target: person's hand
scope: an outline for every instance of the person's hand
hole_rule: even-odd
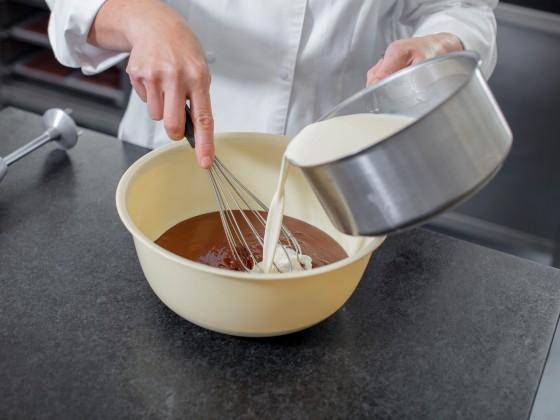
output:
[[[210,84],[210,75],[203,51],[195,35],[190,29],[182,16],[159,0],[139,0],[132,2],[125,0],[109,0],[102,7],[97,15],[89,37],[94,43],[113,49],[130,51],[129,63],[126,70],[133,86],[139,97],[147,104],[150,116],[153,120],[162,121],[170,139],[179,140],[184,138],[185,122],[185,101],[190,100],[191,113],[195,131],[197,160],[200,166],[207,169],[211,166],[214,155],[213,134],[214,126],[209,92]]]
[[[184,138],[185,122],[185,99],[190,99],[192,118],[195,131],[197,157],[200,167],[209,168],[213,158],[213,120],[209,93],[210,77],[205,58],[197,39],[182,18],[164,20],[143,28],[132,38],[132,49],[127,68],[131,83],[141,99],[147,103],[150,116],[153,120],[163,120],[165,130],[171,139],[178,140]]]
[[[433,35],[403,39],[392,42],[387,48],[384,55],[367,73],[367,87],[404,68],[430,58],[456,51],[460,51],[464,49],[462,44],[458,38],[454,35],[449,33],[439,33]]]

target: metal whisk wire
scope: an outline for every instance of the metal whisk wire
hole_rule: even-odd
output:
[[[245,224],[260,246],[263,247],[263,236],[251,220],[250,215],[257,221],[263,233],[266,225],[266,219],[262,216],[262,212],[268,212],[268,207],[227,168],[218,157],[215,157],[214,162],[208,171],[210,180],[216,199],[225,236],[232,253],[237,263],[246,271],[250,271],[259,262],[245,237],[241,224]],[[279,244],[289,262],[290,272],[294,269],[293,264],[288,252],[288,247],[293,250],[299,263],[302,251],[299,243],[287,227],[283,224],[281,228],[281,232]],[[185,105],[186,117],[185,136],[193,148],[195,147],[194,130],[188,105]],[[274,263],[276,270],[280,271],[279,267]],[[250,265],[247,261],[245,257],[249,257]]]
[[[209,177],[217,200],[222,224],[228,244],[236,260],[246,271],[250,271],[253,266],[259,262],[256,256],[245,238],[241,224],[246,225],[261,247],[263,246],[263,238],[262,233],[266,225],[266,221],[261,212],[268,212],[268,207],[238,179],[223,163],[217,156],[212,166],[209,170]],[[293,249],[298,257],[302,254],[300,244],[286,226],[282,225],[280,245],[290,265],[290,270],[294,269],[286,247]],[[261,232],[253,223],[249,215],[261,226]],[[250,256],[251,266],[247,264],[244,255]],[[275,263],[276,268],[279,272],[279,267]]]

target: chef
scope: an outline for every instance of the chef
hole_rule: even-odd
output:
[[[81,68],[86,75],[100,72],[128,57],[127,71],[134,89],[119,129],[119,136],[122,140],[152,148],[183,138],[185,117],[184,103],[190,100],[197,144],[197,159],[201,167],[209,168],[214,156],[213,131],[249,131],[293,135],[366,84],[372,84],[403,68],[431,57],[464,49],[474,50],[480,54],[484,75],[489,76],[496,62],[496,25],[493,10],[498,0],[167,0],[46,0],[52,12],[49,27],[49,36],[56,57],[64,65]]]

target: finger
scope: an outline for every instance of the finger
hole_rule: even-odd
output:
[[[383,58],[382,58],[378,60],[378,62],[367,72],[366,79],[366,86],[372,85],[378,81],[377,75],[381,64],[383,60]]]
[[[198,162],[200,166],[207,169],[211,166],[214,158],[214,144],[213,140],[214,134],[214,125],[212,113],[210,97],[207,89],[199,89],[190,94],[191,109],[193,122],[195,133],[196,150]]]
[[[141,79],[131,77],[130,80],[133,87],[140,99],[145,103],[147,102],[147,96],[146,89]]]
[[[381,80],[394,73],[412,64],[413,56],[410,49],[403,43],[393,43],[388,47],[383,59],[380,61],[379,65],[371,75],[371,79],[373,82]]]
[[[185,130],[185,110],[186,94],[181,92],[181,90],[177,88],[170,88],[165,90],[164,95],[164,108],[163,113],[164,127],[169,137],[174,140],[180,140],[184,138]]]
[[[150,118],[156,121],[160,121],[163,117],[163,96],[161,88],[159,83],[147,81],[145,83],[147,94],[147,101]]]

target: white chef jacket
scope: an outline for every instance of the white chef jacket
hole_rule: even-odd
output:
[[[497,0],[271,0],[167,0],[168,4],[184,16],[202,44],[212,77],[211,96],[216,131],[247,131],[294,135],[304,126],[314,121],[344,99],[364,87],[367,72],[379,59],[390,42],[403,38],[445,32],[454,33],[468,49],[478,52],[483,60],[483,71],[488,77],[496,62],[496,24],[492,9],[496,6]],[[46,0],[52,12],[49,27],[49,37],[56,57],[64,65],[81,68],[86,75],[99,72],[126,58],[127,54],[99,48],[87,42],[87,35],[97,12],[105,0]],[[133,90],[119,130],[119,137],[123,140],[153,148],[169,142],[162,123],[151,121],[146,106]]]

